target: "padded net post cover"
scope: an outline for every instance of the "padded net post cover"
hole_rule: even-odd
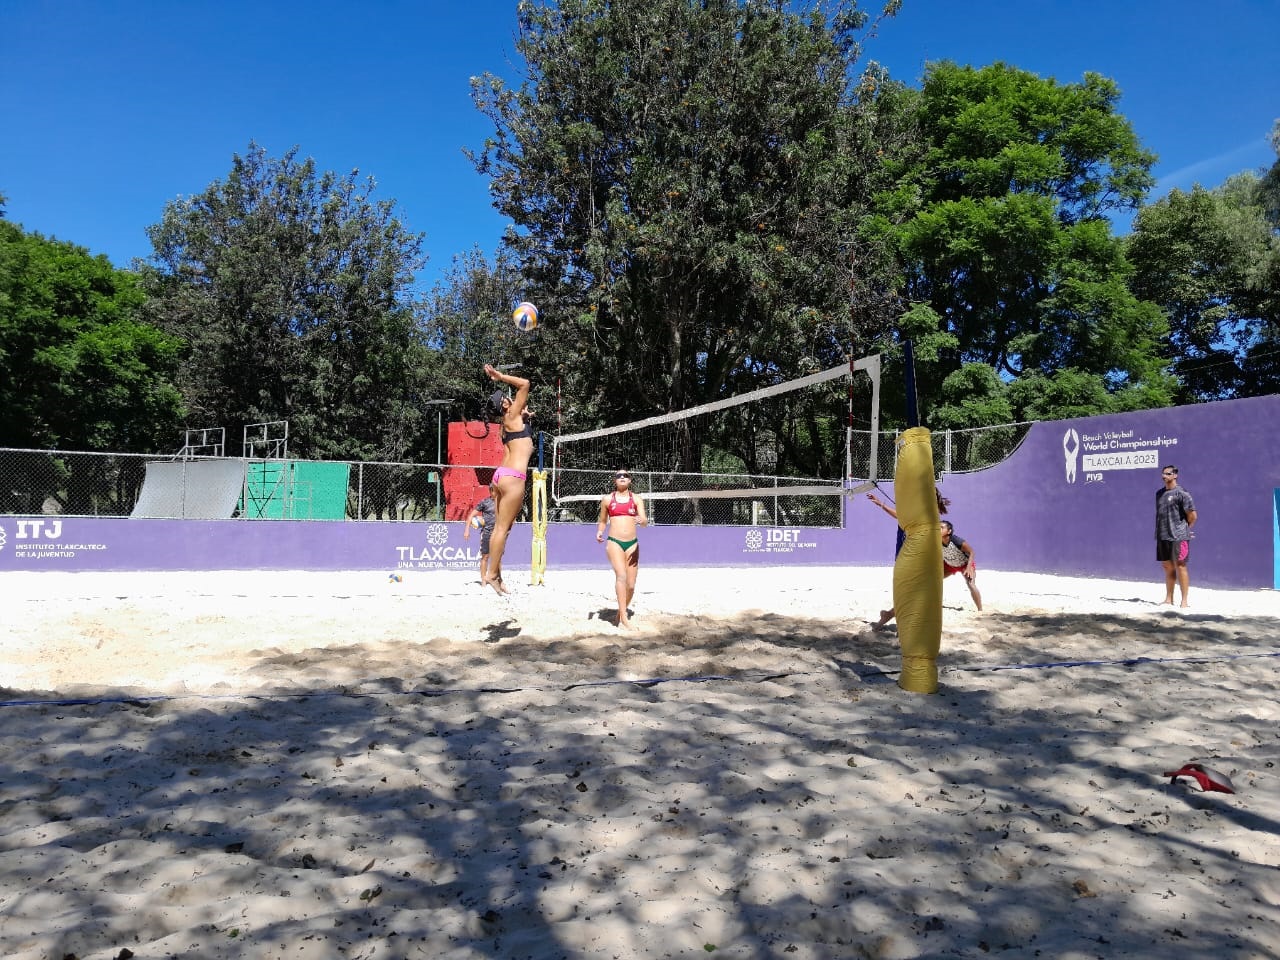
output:
[[[899,526],[905,531],[906,538],[894,564],[893,595],[902,655],[899,687],[910,692],[933,693],[938,689],[937,659],[941,640],[943,576],[939,516],[935,489],[930,432],[924,427],[912,427],[899,438],[899,452],[894,487]]]

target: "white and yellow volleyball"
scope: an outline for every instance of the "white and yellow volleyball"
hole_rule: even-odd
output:
[[[518,330],[525,332],[533,331],[538,325],[538,310],[534,304],[525,301],[518,304],[512,314],[512,321]]]

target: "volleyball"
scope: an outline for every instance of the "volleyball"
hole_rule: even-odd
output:
[[[484,516],[477,514],[471,517],[470,523],[473,527],[478,529],[483,527],[485,523]]]
[[[526,301],[519,304],[512,313],[512,320],[517,329],[526,332],[534,330],[538,324],[538,311],[535,305]]]

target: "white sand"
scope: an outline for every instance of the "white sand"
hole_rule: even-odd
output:
[[[460,574],[271,574],[1,575],[0,954],[8,958],[339,958],[962,957],[1272,957],[1280,955],[1280,598],[1276,593],[1193,590],[1190,613],[1156,606],[1163,586],[982,571],[986,613],[973,612],[962,582],[947,581],[940,695],[907,694],[896,687],[897,634],[867,627],[889,595],[889,570],[812,568],[775,571],[641,570],[633,635],[613,628],[609,571],[549,574],[550,584],[500,599]],[[1238,794],[1202,794],[1160,776],[1194,758],[1230,776]],[[988,666],[1082,662],[1077,665],[995,671]]]

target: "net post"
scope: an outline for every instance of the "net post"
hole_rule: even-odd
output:
[[[903,341],[905,370],[906,414],[908,427],[920,427],[914,363],[914,354],[912,341],[908,339]]]
[[[545,585],[547,516],[547,489],[546,485],[547,471],[543,469],[532,470],[531,515],[533,529],[532,536],[531,578],[530,585]]]
[[[878,480],[878,462],[881,388],[881,354],[875,354],[858,361],[859,366],[870,378],[872,385],[872,403],[870,429],[871,437],[869,456],[869,480],[874,481]]]

